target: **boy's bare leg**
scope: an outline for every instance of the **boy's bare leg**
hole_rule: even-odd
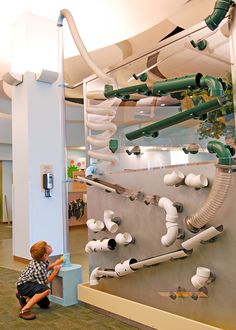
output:
[[[50,290],[47,290],[42,293],[35,294],[27,303],[22,309],[22,311],[24,311],[28,309],[31,309],[33,306],[35,304],[42,299],[50,294]]]

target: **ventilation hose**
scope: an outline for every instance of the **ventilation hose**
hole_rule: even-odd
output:
[[[87,64],[96,75],[106,83],[109,83],[113,85],[116,85],[115,80],[107,75],[99,68],[97,66],[92,59],[87,50],[79,34],[74,20],[72,15],[69,10],[65,9],[60,10],[60,15],[58,19],[57,26],[62,27],[63,25],[63,19],[66,18],[71,34],[76,45],[82,57]]]
[[[230,166],[233,162],[231,154],[227,147],[218,141],[210,141],[207,146],[209,153],[216,153],[219,160],[219,164],[228,166],[227,173],[224,168],[220,167],[217,169],[215,177],[212,188],[206,202],[200,210],[193,215],[185,218],[185,222],[189,230],[193,232],[197,232],[201,228],[213,219],[225,200],[227,196],[230,187],[232,176],[232,171],[230,170]]]

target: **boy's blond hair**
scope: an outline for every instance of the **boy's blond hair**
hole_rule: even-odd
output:
[[[37,261],[41,261],[42,259],[42,258],[46,252],[47,243],[44,241],[40,241],[36,243],[31,246],[30,251],[32,258]]]

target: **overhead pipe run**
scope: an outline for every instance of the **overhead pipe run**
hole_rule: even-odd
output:
[[[158,203],[158,206],[162,208],[166,211],[166,223],[167,233],[163,236],[161,238],[161,244],[167,247],[173,244],[176,240],[178,236],[179,230],[177,221],[178,217],[176,206],[175,208],[172,201],[164,197],[161,197]]]
[[[159,131],[190,119],[200,119],[202,115],[203,115],[221,108],[221,107],[227,103],[226,98],[222,97],[218,97],[220,98],[215,98],[207,102],[198,105],[188,110],[179,113],[175,115],[159,121],[152,124],[131,132],[126,134],[127,140],[134,140],[144,136],[151,137],[156,137],[159,135]]]
[[[111,85],[105,85],[104,96],[109,99],[115,97],[125,100],[129,99],[131,94],[137,94],[149,96],[162,96],[170,94],[171,96],[172,92],[174,97],[179,96],[181,92],[188,90],[194,91],[200,88],[207,88],[210,96],[224,96],[224,88],[221,82],[221,80],[212,76],[204,76],[200,73],[196,73],[198,74],[194,74],[181,77],[172,78],[164,80],[154,82],[152,86],[148,86],[147,84],[143,84],[125,87],[120,89],[114,90]]]
[[[230,8],[230,7],[234,5],[234,1],[228,0],[219,0],[215,2],[214,10],[205,20],[205,22],[209,29],[213,31],[218,28],[218,27],[221,22],[225,17]]]
[[[228,194],[231,183],[232,177],[232,170],[231,166],[233,162],[232,156],[230,150],[222,143],[218,141],[210,141],[207,146],[208,151],[211,153],[216,153],[219,161],[216,172],[211,191],[206,201],[200,209],[194,214],[185,218],[185,222],[188,229],[193,232],[197,232],[209,222],[214,219],[217,212],[223,204]]]
[[[98,275],[94,280],[94,276],[99,268],[95,268],[94,272],[91,273],[90,280],[90,285],[98,285],[98,280],[102,277],[121,277],[132,273],[137,270],[142,268],[156,265],[162,263],[179,259],[185,258],[191,256],[195,248],[203,242],[207,241],[220,234],[223,232],[223,225],[216,228],[212,227],[198,234],[186,241],[182,243],[182,249],[168,253],[157,256],[151,257],[138,261],[134,258],[128,259],[123,262],[116,265],[114,272],[111,270],[103,270],[103,275]],[[114,274],[114,276],[111,275]]]

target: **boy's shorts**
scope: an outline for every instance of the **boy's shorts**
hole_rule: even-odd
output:
[[[45,291],[49,290],[49,287],[46,285],[41,284],[34,282],[27,282],[18,286],[17,287],[17,288],[19,292],[22,296],[26,296],[31,298],[32,297],[36,294],[45,292]]]

